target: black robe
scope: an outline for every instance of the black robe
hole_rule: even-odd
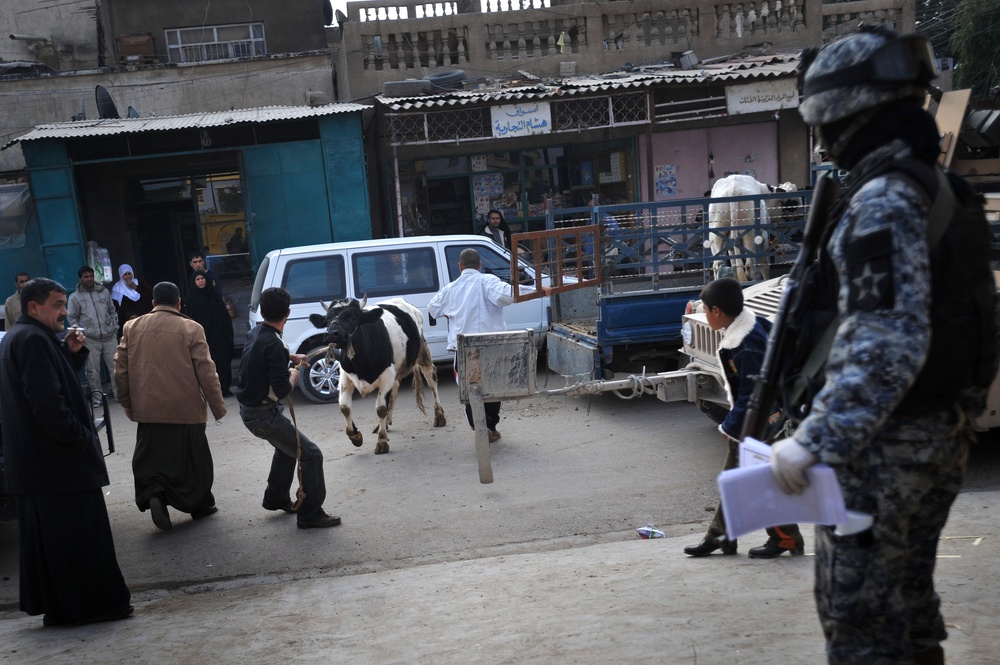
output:
[[[8,491],[17,497],[19,525],[20,570],[20,609],[31,615],[45,613],[47,624],[80,621],[126,607],[131,597],[117,561],[109,517],[101,488],[109,483],[101,446],[94,427],[91,413],[76,376],[89,354],[86,347],[71,355],[61,341],[41,323],[24,313],[0,343],[0,412]]]
[[[221,383],[224,396],[231,396],[232,374],[232,361],[234,345],[234,334],[232,320],[224,303],[210,284],[201,289],[194,285],[194,277],[200,274],[204,275],[203,271],[196,271],[189,284],[187,300],[184,305],[185,313],[201,325],[204,329],[211,356]]]

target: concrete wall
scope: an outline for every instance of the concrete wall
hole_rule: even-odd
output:
[[[57,71],[92,68],[98,65],[98,35],[93,13],[87,11],[86,3],[41,3],[36,0],[1,0],[0,8],[0,60],[40,62]],[[17,39],[10,39],[11,34],[45,38],[44,41]]]
[[[198,2],[164,2],[160,0],[104,0],[107,15],[106,24],[110,43],[114,44],[117,37],[124,34],[151,33],[156,40],[157,51],[161,62],[167,62],[164,29],[240,23],[263,22],[268,53],[295,53],[326,48],[323,7],[325,0],[217,0]]]
[[[263,60],[222,62],[186,66],[146,68],[128,72],[92,71],[5,81],[0,88],[0,144],[5,144],[41,123],[68,121],[83,108],[89,121],[98,118],[95,97],[95,85],[103,85],[110,93],[122,117],[129,106],[134,106],[143,116],[188,114],[197,112],[282,105],[302,105],[310,103],[310,93],[317,93],[328,101],[334,98],[329,58],[324,54],[278,57]],[[0,152],[0,171],[23,169],[24,161],[17,145]]]
[[[476,12],[474,2],[469,13],[454,13],[394,21],[404,7],[410,17],[417,15],[418,0],[390,3],[374,0],[348,3],[348,21],[342,26],[343,38],[339,66],[338,91],[344,99],[379,93],[383,82],[419,78],[446,69],[465,69],[470,80],[510,77],[523,71],[543,78],[571,74],[592,74],[619,70],[627,63],[637,66],[670,62],[673,53],[694,50],[700,59],[738,53],[765,42],[777,47],[799,47],[820,44],[822,28],[821,0],[788,0],[779,12],[772,7],[763,19],[755,12],[752,22],[742,3],[707,3],[701,0],[614,0],[607,2],[583,2],[573,6],[572,11],[532,10]]]

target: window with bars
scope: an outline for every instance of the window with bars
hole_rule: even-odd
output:
[[[167,29],[165,35],[169,61],[173,63],[197,62],[241,58],[265,55],[267,51],[263,23],[245,23],[187,28]]]

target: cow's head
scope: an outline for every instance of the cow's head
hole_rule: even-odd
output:
[[[800,215],[801,200],[797,198],[789,198],[770,202],[769,205],[773,217],[773,221],[777,221],[797,219]],[[793,193],[798,191],[797,186],[793,183],[787,182],[771,188],[773,192],[780,193]]]
[[[366,295],[360,302],[354,299],[349,299],[333,302],[328,306],[321,302],[326,315],[311,314],[309,320],[315,327],[327,329],[326,342],[341,349],[346,353],[348,358],[354,358],[354,352],[351,343],[351,337],[363,323],[364,311],[367,301]]]

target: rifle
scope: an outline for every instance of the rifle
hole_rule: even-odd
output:
[[[814,265],[825,230],[829,222],[829,211],[839,192],[839,184],[830,176],[823,176],[817,180],[808,217],[805,225],[800,252],[785,284],[767,345],[760,373],[755,379],[754,389],[749,400],[741,432],[741,439],[748,437],[761,439],[767,427],[769,417],[778,398],[781,376],[787,365],[802,327],[802,317],[805,313],[795,306],[802,298],[800,292],[809,269]]]

